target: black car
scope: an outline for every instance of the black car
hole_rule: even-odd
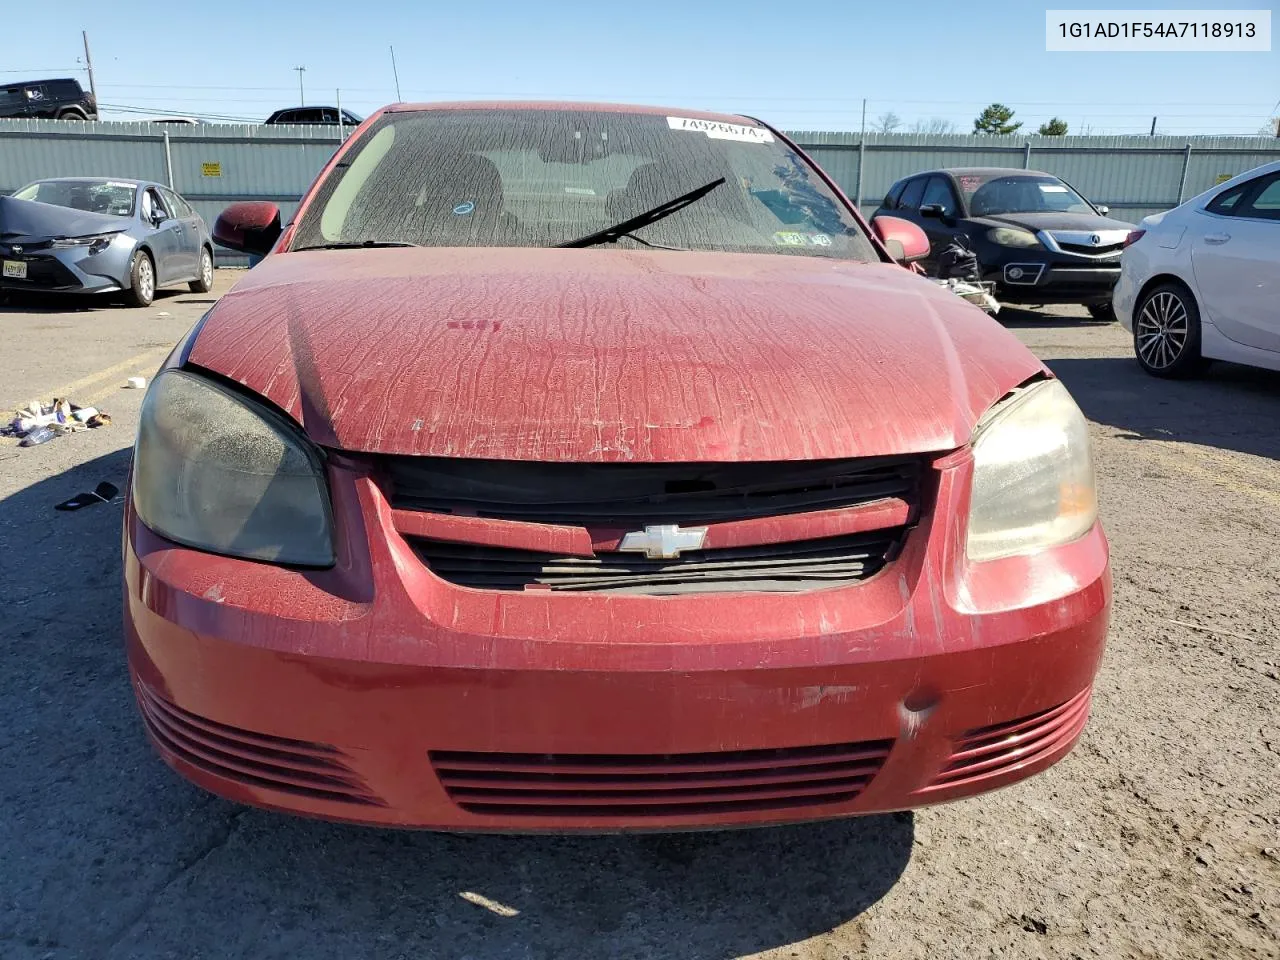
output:
[[[315,124],[338,125],[339,109],[332,106],[308,106],[277,110],[265,120],[265,124],[299,124],[306,125]],[[343,126],[358,126],[363,120],[349,111],[341,110]]]
[[[932,271],[938,256],[956,236],[962,236],[978,258],[983,280],[995,282],[998,300],[1015,304],[1080,303],[1096,318],[1114,319],[1110,295],[1119,277],[1121,252],[1133,224],[1109,218],[1107,206],[1096,207],[1065,182],[1050,174],[1029,170],[1001,168],[957,168],[922,172],[894,183],[876,213],[904,218],[918,224],[930,238],[931,254],[924,266]]]
[[[92,94],[86,93],[78,81],[72,78],[64,78],[16,83],[6,83],[0,86],[0,118],[39,118],[87,121],[98,119],[97,104]]]

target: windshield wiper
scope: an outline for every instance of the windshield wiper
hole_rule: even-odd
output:
[[[701,187],[677,197],[647,211],[606,228],[557,245],[566,248],[583,248],[605,243],[614,243],[623,236],[628,236],[634,231],[658,221],[699,200],[727,181],[722,177]]]
[[[350,249],[400,247],[416,247],[420,244],[402,241],[363,240],[365,241],[348,241],[336,242],[292,248],[294,252],[315,250]]]

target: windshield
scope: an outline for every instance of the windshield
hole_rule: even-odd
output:
[[[580,238],[646,212],[723,177],[725,183],[683,208],[633,231],[638,240],[619,238],[620,246],[650,245],[700,250],[780,253],[876,261],[878,256],[849,211],[809,165],[762,127],[644,114],[541,109],[537,110],[447,110],[384,114],[320,185],[299,224],[292,249],[369,242],[445,246],[550,247]]]
[[[116,181],[62,180],[52,180],[33,183],[15,193],[14,198],[22,200],[28,200],[90,212],[128,218],[132,215],[136,190],[136,185]]]
[[[968,203],[970,215],[975,217],[1018,213],[1062,212],[1096,215],[1094,208],[1068,185],[1055,177],[1026,175],[958,175],[957,179]]]

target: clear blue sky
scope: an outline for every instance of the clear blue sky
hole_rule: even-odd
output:
[[[1047,53],[1044,49],[1044,9],[1104,5],[992,0],[893,2],[693,2],[686,0],[496,2],[280,0],[134,0],[127,2],[64,0],[51,5],[14,0],[0,19],[0,80],[71,74],[82,65],[80,30],[87,28],[105,119],[135,118],[110,106],[253,119],[298,102],[297,65],[303,65],[307,103],[332,103],[340,87],[343,106],[363,114],[396,99],[388,47],[394,43],[404,100],[499,98],[617,100],[752,113],[787,129],[857,129],[864,96],[870,121],[892,110],[905,122],[945,117],[966,133],[981,106],[996,100],[1010,104],[1031,130],[1053,114],[1067,120],[1073,133],[1146,132],[1154,114],[1160,130],[1172,134],[1253,134],[1280,101],[1280,54],[1154,53],[1139,54]],[[1248,2],[1217,4],[1199,0],[1199,9],[1250,7]],[[1159,6],[1130,0],[1127,9]]]

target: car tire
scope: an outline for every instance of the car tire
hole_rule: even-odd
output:
[[[1092,318],[1100,322],[1117,322],[1117,317],[1112,302],[1085,305]]]
[[[1170,379],[1194,378],[1208,366],[1201,353],[1201,323],[1199,309],[1194,297],[1185,286],[1175,283],[1163,283],[1149,290],[1140,300],[1134,312],[1133,333],[1135,356],[1144,370],[1153,376]]]
[[[189,290],[196,293],[207,293],[213,288],[214,266],[212,253],[208,247],[202,247],[199,262],[199,272],[197,278],[189,283]]]
[[[87,116],[77,109],[72,108],[60,111],[55,118],[59,120],[71,120],[87,122]]]
[[[131,305],[141,307],[150,306],[154,300],[156,288],[155,269],[153,260],[145,250],[135,251],[130,267],[130,288],[126,296]]]

